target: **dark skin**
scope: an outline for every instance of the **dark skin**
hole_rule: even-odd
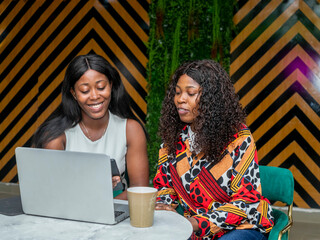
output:
[[[177,211],[172,206],[165,204],[161,203],[157,203],[155,207],[155,210],[160,210],[171,211],[177,213]],[[195,232],[199,230],[198,222],[193,218],[187,218],[191,224],[193,228],[193,232],[194,230]]]
[[[201,88],[199,84],[191,78],[186,75],[182,75],[177,83],[175,96],[174,101],[180,118],[182,122],[188,123],[192,125],[193,121],[197,116],[198,111],[197,111],[199,100],[199,96]],[[158,210],[163,210],[177,212],[172,206],[165,204],[161,203],[157,203],[155,209]],[[199,230],[198,222],[192,217],[187,219],[192,224],[193,230],[195,232]]]
[[[106,76],[93,70],[88,70],[76,83],[71,92],[81,109],[82,115],[82,121],[80,122],[80,126],[83,132],[91,141],[95,141],[101,138],[108,126],[109,116],[108,108],[110,101],[112,86]],[[126,158],[128,175],[131,187],[138,186],[149,186],[149,166],[147,154],[146,137],[142,127],[138,122],[132,119],[128,119],[126,127],[127,149]],[[45,148],[50,149],[65,150],[66,144],[66,137],[64,133],[57,138],[52,140],[46,144]],[[118,199],[127,199],[127,192],[125,191],[116,197]],[[120,177],[113,177],[113,187],[120,181]]]

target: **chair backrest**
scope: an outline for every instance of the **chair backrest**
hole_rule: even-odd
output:
[[[261,183],[262,187],[262,195],[268,199],[272,202],[276,201],[280,201],[287,204],[287,205],[291,205],[293,201],[294,185],[294,179],[292,173],[289,169],[277,167],[267,166],[259,166]]]

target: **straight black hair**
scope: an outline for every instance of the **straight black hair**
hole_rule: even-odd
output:
[[[77,102],[69,90],[74,89],[75,84],[81,77],[84,73],[90,69],[94,70],[106,76],[112,85],[111,100],[109,106],[110,112],[122,118],[128,118],[137,120],[141,124],[134,115],[131,109],[131,105],[129,99],[117,70],[110,65],[102,56],[95,54],[90,54],[86,55],[81,55],[74,58],[68,65],[62,85],[62,102],[58,107],[37,130],[34,135],[32,141],[32,147],[42,148],[50,141],[60,136],[66,130],[76,125],[82,120],[81,109]]]

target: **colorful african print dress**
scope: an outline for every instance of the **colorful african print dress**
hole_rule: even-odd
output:
[[[158,195],[157,202],[168,204],[177,207],[179,203],[183,207],[185,217],[192,217],[196,219],[199,224],[199,231],[193,234],[191,239],[217,239],[228,231],[235,229],[255,229],[263,233],[268,233],[274,224],[269,201],[261,195],[261,190],[257,152],[253,138],[249,129],[245,126],[241,131],[234,135],[234,139],[226,148],[222,155],[222,160],[216,164],[209,163],[204,157],[203,153],[194,154],[190,149],[191,135],[191,128],[187,125],[182,130],[177,146],[175,156],[168,156],[165,149],[162,144],[159,154],[159,160],[157,173],[153,181],[154,185],[158,190]]]

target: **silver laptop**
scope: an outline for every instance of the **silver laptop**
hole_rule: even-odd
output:
[[[54,150],[19,147],[15,150],[17,166],[22,206],[23,211],[27,214],[89,222],[108,224],[114,224],[128,217],[129,213],[127,201],[113,199],[112,178],[110,159],[107,155],[101,154],[78,152]]]

